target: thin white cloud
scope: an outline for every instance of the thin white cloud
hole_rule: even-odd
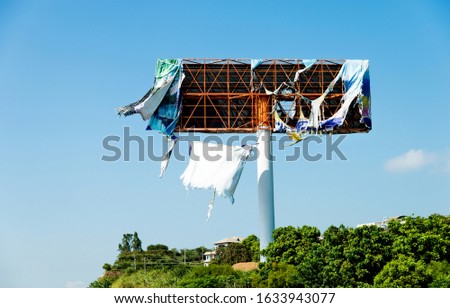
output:
[[[430,153],[425,151],[421,149],[412,149],[407,152],[399,156],[393,158],[389,160],[385,163],[385,169],[390,172],[406,172],[411,171],[418,170],[436,161],[436,154]]]
[[[85,283],[81,281],[66,281],[65,286],[67,288],[83,288],[85,287]]]

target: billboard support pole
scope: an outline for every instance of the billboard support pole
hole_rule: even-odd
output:
[[[272,233],[274,229],[274,195],[273,172],[273,166],[271,146],[271,132],[270,128],[258,130],[258,143],[257,172],[258,194],[259,220],[260,250],[265,249],[272,240]],[[261,262],[265,262],[265,257],[261,255]]]

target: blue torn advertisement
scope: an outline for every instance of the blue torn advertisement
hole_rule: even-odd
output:
[[[183,78],[182,67],[182,59],[157,59],[154,86],[138,101],[129,105],[121,107],[117,109],[119,116],[127,116],[139,113],[144,120],[149,120],[147,130],[156,130],[170,137],[172,137],[181,113],[181,102],[180,89]]]
[[[144,120],[149,120],[147,130],[153,130],[158,131],[164,134],[169,145],[169,149],[165,154],[161,163],[161,168],[160,177],[162,177],[167,168],[172,151],[176,143],[177,137],[173,134],[178,122],[181,112],[181,96],[180,92],[181,86],[184,76],[182,70],[182,59],[157,59],[154,86],[137,102],[118,108],[117,111],[119,116],[128,116],[134,114],[140,114]]]

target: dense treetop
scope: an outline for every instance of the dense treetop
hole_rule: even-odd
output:
[[[249,272],[234,271],[230,266],[239,262],[259,261],[259,239],[253,234],[241,243],[229,245],[216,251],[217,257],[210,266],[204,267],[201,261],[203,253],[208,250],[204,247],[178,251],[161,244],[149,245],[144,252],[137,234],[125,234],[119,249],[120,253],[114,265],[105,264],[105,275],[92,283],[90,287],[294,287],[408,287],[450,287],[450,216],[434,214],[428,217],[407,217],[389,222],[386,229],[376,226],[366,226],[355,228],[330,226],[322,235],[318,228],[309,226],[296,227],[290,226],[274,229],[273,241],[262,253],[266,258],[266,262],[260,263],[258,270]]]

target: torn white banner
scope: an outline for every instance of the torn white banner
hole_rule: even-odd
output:
[[[209,189],[219,196],[229,198],[234,204],[234,194],[247,158],[252,150],[252,146],[248,145],[244,146],[227,146],[222,144],[206,143],[198,141],[194,141],[190,143],[190,160],[188,166],[180,178],[186,189]],[[209,207],[209,214],[213,204],[214,197]]]

